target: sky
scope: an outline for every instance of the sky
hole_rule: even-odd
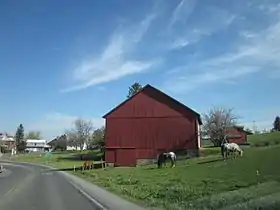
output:
[[[95,127],[101,127],[104,123],[102,116],[125,99],[130,85],[137,81],[144,85],[151,84],[200,113],[206,113],[212,106],[232,108],[239,117],[239,123],[252,129],[253,121],[258,129],[271,128],[275,117],[280,114],[279,80],[280,76],[280,4],[278,0],[210,0],[113,0],[109,1],[87,0],[74,1],[36,0],[0,0],[0,93],[1,97],[0,114],[0,131],[14,133],[21,122],[24,126],[26,131],[35,130],[41,131],[43,138],[50,140],[73,126],[73,121],[80,117],[92,121]]]

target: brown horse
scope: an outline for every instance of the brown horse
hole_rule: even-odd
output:
[[[85,161],[83,165],[83,170],[89,170],[94,168],[93,162],[91,161]]]

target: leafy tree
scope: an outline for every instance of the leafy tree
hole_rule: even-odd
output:
[[[280,131],[280,118],[278,115],[275,119],[275,120],[273,124],[274,131]]]
[[[237,117],[233,112],[233,109],[220,108],[214,107],[207,113],[203,114],[203,126],[202,128],[205,133],[209,136],[214,146],[220,146],[222,142],[226,135],[226,130],[231,127],[235,125],[236,125]]]
[[[22,124],[21,123],[17,129],[15,137],[16,144],[16,148],[18,152],[23,152],[25,150],[26,146],[26,142],[24,140],[24,128]]]
[[[93,132],[89,146],[91,147],[95,146],[104,147],[105,145],[105,126],[101,126],[103,127],[97,129]]]
[[[129,98],[138,92],[143,88],[142,85],[138,82],[136,82],[130,86],[128,92],[127,98]]]
[[[41,139],[41,135],[40,131],[29,131],[26,136],[26,139]]]

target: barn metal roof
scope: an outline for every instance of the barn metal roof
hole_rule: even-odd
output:
[[[154,87],[149,84],[147,84],[138,92],[129,98],[124,101],[114,108],[104,115],[103,118],[105,118],[120,107],[124,105],[127,102],[138,95],[140,93],[145,90],[150,89],[151,89],[157,92],[158,94],[163,96],[169,100],[173,103],[178,105],[189,111],[190,111],[196,116],[197,116],[199,124],[201,125],[202,123],[201,117],[199,113],[198,113],[192,109],[188,107],[182,103],[168,95],[158,89]]]

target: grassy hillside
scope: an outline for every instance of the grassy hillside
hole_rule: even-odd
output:
[[[76,171],[75,174],[106,188],[111,191],[126,198],[153,208],[181,210],[182,209],[255,209],[259,206],[263,209],[280,209],[280,166],[280,160],[279,156],[280,152],[280,144],[278,145],[280,138],[280,131],[275,133],[252,135],[247,137],[254,147],[248,148],[244,148],[244,156],[233,160],[222,161],[220,157],[220,148],[208,147],[202,149],[202,157],[179,161],[175,168],[169,168],[157,169],[156,165],[132,168],[116,168],[98,169],[90,171]],[[82,165],[83,161],[80,160],[80,154],[75,153],[67,154],[53,154],[49,164],[59,168]],[[34,162],[44,162],[47,160],[42,156],[21,156],[16,159],[18,160]]]
[[[273,133],[258,134],[248,135],[248,142],[251,143],[252,146],[261,146],[276,145],[280,144],[280,132],[271,132]],[[206,148],[213,146],[212,142],[209,140],[203,140],[202,142],[202,146]]]
[[[280,144],[280,132],[271,132],[273,133],[259,134],[249,135],[248,138],[248,142],[249,142],[254,146],[262,146],[275,145]]]
[[[280,146],[272,147],[258,147],[245,149],[244,156],[234,160],[223,161],[217,156],[212,156],[180,161],[176,168],[171,168],[157,169],[156,166],[151,166],[135,168],[116,168],[104,170],[87,171],[79,174],[89,180],[121,195],[127,198],[143,203],[148,206],[159,207],[165,209],[199,209],[203,207],[206,209],[217,209],[230,206],[233,209],[238,209],[237,202],[244,207],[249,206],[264,205],[263,200],[259,199],[262,196],[270,195],[269,201],[275,200],[280,209],[280,201],[277,199],[280,192],[280,167],[274,167],[280,165],[279,152],[280,154]],[[256,172],[259,171],[259,176]]]

